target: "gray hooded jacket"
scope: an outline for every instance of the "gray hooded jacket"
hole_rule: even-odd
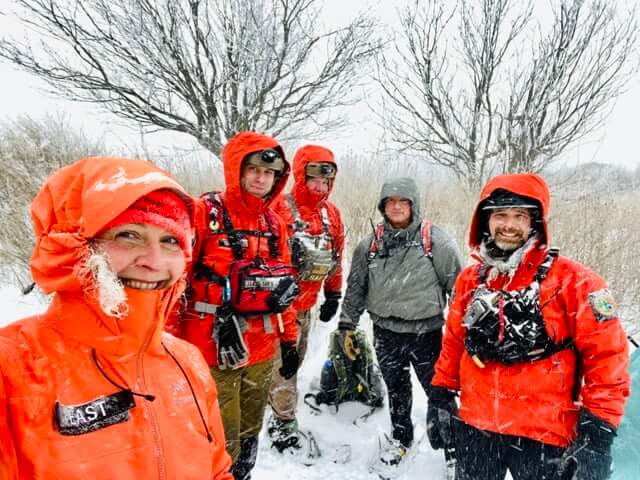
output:
[[[374,235],[370,234],[358,244],[354,252],[339,323],[340,327],[355,327],[364,310],[368,311],[374,323],[382,328],[401,333],[423,333],[441,328],[444,322],[443,311],[447,304],[447,296],[450,296],[457,276],[461,269],[461,256],[453,239],[437,226],[432,226],[432,259],[425,256],[422,244],[421,223],[418,189],[414,179],[404,177],[387,180],[382,187],[378,208],[384,216],[384,202],[386,198],[396,196],[410,199],[412,206],[411,224],[405,229],[394,229],[385,217],[384,223],[383,246],[373,259],[368,256]]]

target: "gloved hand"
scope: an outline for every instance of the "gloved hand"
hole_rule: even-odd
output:
[[[353,327],[340,324],[339,329],[342,335],[342,343],[343,351],[346,357],[352,361],[354,361],[360,353],[360,349],[355,338],[355,333]]]
[[[272,313],[282,313],[292,304],[299,292],[299,288],[294,278],[292,277],[285,277],[280,281],[275,289],[271,293],[266,302]]]
[[[430,445],[435,450],[443,448],[449,448],[454,446],[453,425],[454,418],[457,414],[457,405],[455,401],[455,392],[442,387],[432,386],[428,398],[427,423],[427,433]]]
[[[249,352],[244,340],[238,318],[229,305],[220,306],[216,311],[216,317],[212,336],[217,345],[217,352],[218,368],[223,369],[235,369],[243,367],[247,364],[249,357]]]
[[[612,459],[610,453],[611,446],[616,433],[616,428],[583,408],[580,412],[577,428],[577,438],[567,449],[561,457],[557,473],[557,480],[605,480],[610,477]]]
[[[325,299],[324,303],[320,306],[320,313],[319,317],[322,322],[329,322],[337,312],[339,305],[339,301],[341,297],[340,292],[329,292],[325,294]]]
[[[298,369],[300,360],[295,342],[281,342],[280,346],[281,350],[281,357],[282,365],[279,371],[280,375],[285,379],[289,379],[295,375]]]

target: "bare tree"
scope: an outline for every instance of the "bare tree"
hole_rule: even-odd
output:
[[[170,130],[191,134],[202,145],[217,154],[227,139],[238,131],[247,129],[265,131],[284,139],[307,137],[342,125],[344,120],[334,109],[354,102],[353,88],[365,72],[363,67],[380,46],[373,33],[374,23],[362,14],[343,27],[319,33],[319,8],[313,0],[14,0],[20,8],[18,15],[26,26],[42,35],[39,44],[7,37],[0,41],[0,56],[47,81],[53,93],[77,101],[96,103],[121,117],[137,122],[151,130]]]
[[[613,103],[637,69],[634,57],[637,44],[637,16],[635,10],[621,15],[614,2],[595,0],[564,0],[550,2],[552,17],[549,29],[541,27],[548,22],[536,21],[534,2],[514,2],[510,0],[460,0],[455,8],[446,9],[443,0],[415,0],[412,6],[401,12],[403,30],[392,51],[380,54],[376,78],[384,93],[384,123],[392,139],[403,149],[421,154],[429,161],[449,168],[470,187],[476,187],[497,172],[539,171],[555,159],[570,145],[600,126]]]
[[[48,116],[41,120],[36,120],[29,117],[20,117],[14,120],[0,123],[0,201],[0,281],[15,280],[23,287],[30,282],[29,263],[34,242],[33,233],[29,211],[29,205],[46,179],[53,171],[78,159],[90,155],[105,154],[105,148],[101,143],[87,139],[84,134],[73,129],[64,117]]]

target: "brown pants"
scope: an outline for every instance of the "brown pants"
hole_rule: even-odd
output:
[[[297,388],[297,374],[286,380],[278,373],[281,363],[279,348],[273,360],[274,365],[271,386],[269,393],[269,401],[275,417],[283,421],[287,421],[294,420],[296,416],[296,407],[298,395]],[[301,366],[305,355],[307,348],[311,317],[310,310],[302,311],[297,312],[298,332],[297,346]]]
[[[243,439],[257,436],[261,429],[271,379],[273,364],[272,360],[233,370],[211,368],[211,373],[217,385],[218,391],[218,399],[225,432],[227,450],[235,462],[240,452],[240,444]]]

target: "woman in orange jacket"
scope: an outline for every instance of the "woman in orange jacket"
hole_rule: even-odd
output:
[[[0,476],[3,480],[34,479],[200,479],[231,480],[231,459],[227,453],[215,387],[203,358],[196,348],[163,332],[164,319],[185,286],[183,271],[191,253],[190,199],[179,184],[166,173],[144,161],[113,158],[85,158],[52,174],[34,200],[31,209],[37,241],[31,262],[33,278],[45,293],[53,293],[53,300],[45,313],[13,323],[0,330]]]
[[[514,479],[551,479],[604,480],[609,477],[611,443],[622,415],[625,398],[629,395],[628,350],[626,336],[617,317],[614,302],[603,279],[587,268],[552,249],[547,225],[550,197],[546,182],[536,174],[497,175],[484,187],[472,218],[468,240],[477,263],[466,268],[457,279],[429,400],[428,417],[429,440],[434,448],[448,447],[454,442],[457,461],[456,480],[502,480],[508,469]],[[454,400],[455,393],[460,393],[459,409]],[[459,418],[461,422],[454,422],[453,437],[451,418]]]

